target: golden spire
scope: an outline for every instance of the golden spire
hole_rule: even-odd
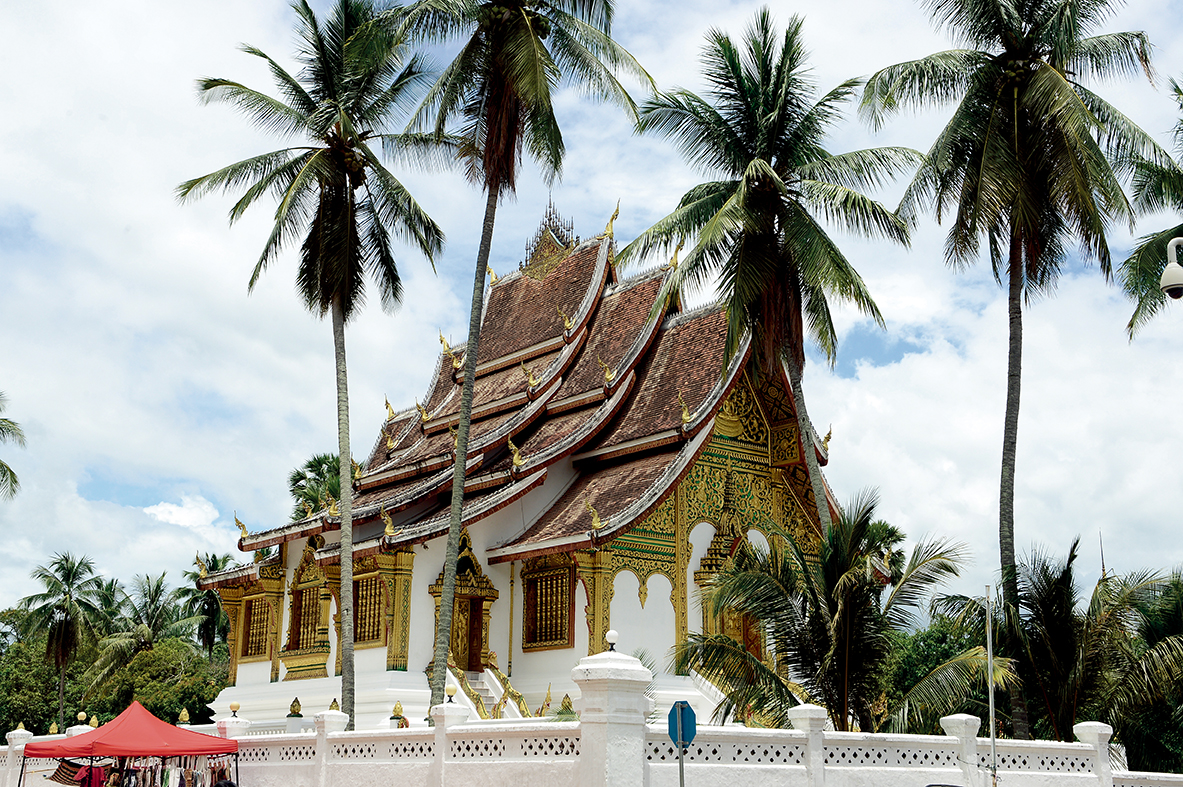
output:
[[[831,424],[827,433],[822,441],[823,449],[828,452],[828,446],[832,436],[832,424]]]
[[[240,528],[242,538],[246,539],[245,538],[249,537],[249,533],[244,523],[241,522],[238,518],[235,510],[234,515],[235,524]]]
[[[415,406],[420,415],[422,422],[427,422],[429,419],[429,414],[425,407],[419,404],[418,400],[416,398]]]
[[[492,285],[496,285],[498,281],[498,278],[494,271],[491,267],[491,265],[487,265],[487,274],[490,276]]]
[[[615,371],[610,368],[598,355],[597,357],[597,361],[602,369],[606,383],[609,384],[613,381],[616,375]]]
[[[89,726],[93,728],[98,728],[99,724],[97,717],[97,715],[92,715],[89,722]]]
[[[441,330],[439,334],[439,340],[443,348],[443,352],[447,354],[451,358],[453,369],[459,370],[462,364],[461,359],[455,355],[450,345],[443,335]]]
[[[592,520],[591,530],[597,531],[603,528],[607,524],[601,522],[599,514],[590,501],[590,496],[585,499],[585,509],[591,514]]]
[[[573,323],[563,310],[561,306],[556,306],[556,310],[563,322],[564,328],[566,331],[570,331],[573,327]]]
[[[206,564],[202,561],[198,553],[195,557],[195,562],[199,569],[199,578],[204,578],[207,576],[208,572]]]
[[[25,727],[22,720],[22,722],[18,722],[16,729],[21,730],[25,730]],[[85,715],[82,716],[85,718]]]
[[[387,398],[384,397],[385,401],[385,405],[387,412],[387,420],[391,421],[395,419],[396,415],[394,411]]]
[[[58,725],[56,721],[53,721],[49,729],[49,735],[55,735],[59,734],[59,729]]]
[[[179,714],[177,724],[188,724],[190,721],[190,716],[187,708],[183,707]]]
[[[340,711],[340,707],[337,699],[335,697],[329,706],[329,710],[336,711]]]
[[[326,496],[328,500],[328,514],[331,516],[339,516],[340,514],[337,505],[337,500],[330,494],[326,492]]]
[[[529,387],[533,388],[539,384],[539,380],[535,377],[533,368],[527,368],[523,360],[521,363],[521,369],[524,376],[525,377]]]
[[[681,415],[682,423],[685,424],[689,423],[692,419],[690,412],[687,405],[684,400],[680,390],[678,392],[678,401],[681,407]]]
[[[525,463],[518,448],[513,442],[511,436],[507,436],[507,440],[508,448],[512,456],[512,465],[515,469],[520,467]]]
[[[392,715],[394,717],[403,717],[403,706],[401,705],[401,701],[397,701],[393,708]]]
[[[620,200],[618,199],[615,209],[608,222],[602,235],[603,238],[614,239],[614,231],[613,227],[615,219],[619,217]]]
[[[289,711],[291,716],[299,716],[301,712],[301,705],[297,697],[293,699],[293,700],[289,707]]]
[[[383,503],[380,509],[380,517],[385,526],[384,531],[384,535],[388,537],[392,537],[396,534],[394,528],[392,519],[386,511]]]

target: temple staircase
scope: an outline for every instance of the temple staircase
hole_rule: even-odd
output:
[[[492,691],[488,686],[485,681],[483,672],[478,672],[466,671],[465,675],[470,688],[482,699],[487,710],[491,710],[497,701]]]

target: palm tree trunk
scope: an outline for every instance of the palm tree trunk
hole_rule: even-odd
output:
[[[63,663],[60,670],[58,691],[59,701],[58,721],[59,729],[63,732],[65,731],[64,712],[64,690],[66,674],[66,664]]]
[[[1023,270],[1022,266],[1021,241],[1017,234],[1013,234],[1010,248],[1008,305],[1009,317],[1009,340],[1006,408],[1001,468],[999,522],[1000,554],[1005,620],[1009,623],[1018,621],[1019,600],[1014,540],[1014,486],[1021,379]],[[1030,730],[1025,697],[1021,685],[1010,691],[1013,730],[1016,738],[1030,740]],[[1012,650],[1008,655],[1015,658],[1020,655]],[[1008,636],[1007,641],[1014,641],[1014,636]]]
[[[791,358],[787,363],[793,395],[799,433],[801,437],[801,443],[819,518],[823,533],[828,533],[833,525],[813,441],[813,432],[806,408],[801,381],[801,370]]]
[[[469,330],[466,345],[460,416],[457,432],[448,538],[445,552],[444,575],[439,608],[431,683],[431,707],[443,702],[447,657],[450,641],[455,593],[456,566],[461,529],[465,463],[470,425],[486,274],[490,252],[499,192],[497,187],[489,187],[481,239],[477,258],[471,306]]]
[[[339,596],[340,630],[342,711],[348,715],[347,730],[354,729],[355,702],[353,565],[352,502],[352,462],[350,446],[348,395],[343,306],[339,295],[332,300],[332,319],[335,356],[340,467],[340,494],[339,507],[341,519],[340,536],[340,587]]]

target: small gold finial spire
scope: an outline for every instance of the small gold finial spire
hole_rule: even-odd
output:
[[[403,706],[401,705],[401,701],[397,701],[393,708],[392,715],[394,717],[399,717],[403,716]]]
[[[384,535],[388,537],[392,537],[396,534],[394,528],[392,519],[385,509],[384,502],[380,510],[380,517],[385,526],[384,529]]]
[[[416,398],[415,406],[420,415],[422,422],[427,422],[429,419],[429,414],[425,407],[419,403]]]
[[[183,707],[180,712],[178,716],[177,724],[188,724],[190,721],[190,716],[187,708]]]
[[[823,450],[828,452],[828,448],[832,435],[832,424],[831,424],[826,435],[825,436],[822,441]]]
[[[48,734],[55,735],[59,734],[59,729],[58,725],[56,721],[51,723]]]
[[[92,715],[89,722],[89,726],[93,728],[98,728],[99,724],[97,717],[97,715]]]
[[[240,529],[242,538],[246,538],[249,537],[249,533],[244,523],[241,522],[238,518],[235,510],[234,515],[234,519],[236,526]]]
[[[561,306],[556,306],[557,312],[561,319],[562,319],[565,331],[569,331],[573,328],[573,323],[564,311]]]
[[[330,494],[326,492],[326,496],[328,500],[328,514],[331,516],[339,516],[340,514],[337,504],[337,500]]]
[[[385,405],[387,413],[387,420],[392,421],[395,419],[396,415],[392,407],[389,402],[388,398],[384,397],[385,401]]]
[[[507,444],[512,457],[512,465],[514,468],[518,468],[522,466],[524,462],[519,449],[513,442],[511,436],[507,436]]]
[[[337,699],[335,697],[329,706],[329,710],[336,711],[340,711],[340,707]]]
[[[679,389],[678,394],[678,399],[681,409],[681,415],[682,423],[685,424],[689,423],[692,419],[689,409]]]
[[[25,727],[22,720],[22,722],[18,722],[18,724],[16,728],[18,730],[25,730]],[[82,717],[85,718],[85,716]]]
[[[619,216],[620,199],[618,199],[615,209],[606,226],[602,237],[610,239],[614,239],[614,222]]]
[[[498,278],[491,266],[487,264],[487,274],[490,276],[492,285],[496,285],[498,281]]]
[[[606,523],[602,523],[598,512],[591,503],[590,496],[585,499],[585,509],[591,514],[592,520],[591,530],[597,531],[603,528]]]
[[[199,554],[195,554],[195,563],[199,568],[199,578],[204,578],[207,576],[208,572],[206,564],[202,561]]]
[[[616,375],[615,371],[610,368],[598,355],[597,357],[597,361],[602,369],[604,374],[605,382],[609,384],[613,381]]]
[[[532,388],[537,386],[539,384],[539,380],[535,377],[533,368],[527,368],[523,360],[521,363],[521,369],[523,374],[526,379],[528,386]]]
[[[299,701],[298,697],[295,697],[289,707],[289,715],[293,717],[297,717],[301,715],[301,705]]]

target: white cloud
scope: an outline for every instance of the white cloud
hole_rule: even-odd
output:
[[[201,531],[211,526],[218,517],[219,512],[212,503],[200,496],[181,495],[181,505],[164,502],[143,509],[143,511],[159,521],[182,526],[195,531]]]

